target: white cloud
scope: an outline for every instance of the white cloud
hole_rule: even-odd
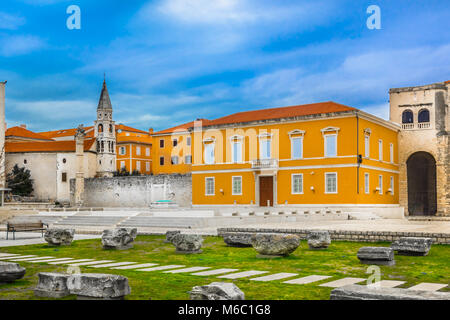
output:
[[[372,102],[367,107],[373,110],[373,105],[382,105],[387,98],[389,88],[410,85],[418,85],[446,80],[450,71],[450,65],[448,61],[450,54],[450,44],[436,47],[424,47],[408,49],[397,49],[374,51],[348,56],[337,66],[327,66],[322,72],[307,73],[300,68],[285,68],[266,73],[244,82],[242,87],[245,97],[252,100],[264,101],[266,105],[272,105],[277,106],[333,100],[340,103],[349,104],[358,108],[365,105],[367,100]],[[379,115],[386,115],[384,111]]]
[[[12,30],[16,30],[19,27],[25,24],[26,20],[22,16],[12,15],[4,12],[0,12],[0,29]]]
[[[13,56],[27,54],[34,51],[41,49],[45,46],[45,42],[37,36],[29,35],[10,35],[12,36],[7,35],[0,38],[0,55],[8,57]]]

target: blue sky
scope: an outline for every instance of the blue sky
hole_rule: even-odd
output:
[[[162,0],[153,1],[129,0],[2,0],[0,11],[0,80],[7,80],[6,114],[8,126],[24,123],[32,130],[41,131],[74,127],[81,123],[92,125],[105,71],[116,121],[145,130],[151,127],[158,130],[198,118],[215,118],[238,111],[332,100],[358,108],[384,118],[388,117],[388,90],[392,87],[418,85],[450,80],[450,5],[448,1],[436,0],[419,1],[405,0],[370,1],[348,0],[283,1],[249,0]],[[81,8],[81,30],[68,30],[66,26],[66,8],[74,4]],[[381,30],[369,30],[366,26],[368,5],[378,5],[381,10]]]

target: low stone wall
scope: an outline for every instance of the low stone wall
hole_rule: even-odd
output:
[[[450,234],[444,233],[433,233],[411,232],[393,232],[371,231],[358,231],[336,230],[327,230],[330,234],[332,240],[344,241],[367,242],[389,241],[388,242],[397,240],[401,237],[425,237],[433,239],[433,244],[450,244]],[[226,232],[268,233],[283,233],[298,234],[302,239],[306,239],[307,235],[312,230],[306,229],[288,229],[256,228],[220,228],[217,230],[219,236]],[[325,228],[320,230],[326,230]]]
[[[160,200],[172,200],[181,207],[190,207],[192,200],[192,180],[191,175],[183,175],[176,174],[172,175],[140,176],[115,177],[107,178],[91,178],[85,179],[84,207],[131,207],[135,208],[142,207],[149,207],[151,203]],[[71,179],[71,199],[73,197],[75,186],[75,180]]]

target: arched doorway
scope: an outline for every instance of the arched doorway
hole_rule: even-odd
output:
[[[408,207],[409,215],[435,215],[437,211],[436,179],[436,162],[433,156],[426,152],[416,152],[409,157],[407,161],[408,202]]]

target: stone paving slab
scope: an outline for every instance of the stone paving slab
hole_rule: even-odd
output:
[[[165,265],[167,266],[162,266],[150,268],[140,269],[134,270],[137,271],[143,271],[145,272],[158,271],[172,269],[181,268],[186,266],[182,265]]]
[[[283,283],[292,284],[297,284],[301,285],[303,284],[307,284],[320,281],[326,279],[330,278],[331,276],[314,275],[310,275],[305,277],[294,279],[283,282]]]
[[[203,276],[208,276],[221,274],[233,272],[238,271],[238,269],[233,269],[221,268],[223,269],[218,269],[206,271],[196,273],[192,273],[192,275]]]
[[[113,267],[129,265],[134,264],[136,264],[136,262],[117,262],[115,263],[110,263],[106,264],[94,265],[89,266],[89,267],[94,268],[109,268]]]
[[[264,271],[250,270],[251,271],[246,271],[242,272],[219,276],[219,278],[232,279],[236,279],[248,277],[265,273],[269,272],[268,271]]]
[[[174,270],[164,271],[164,273],[181,273],[194,272],[209,269],[211,269],[211,267],[189,267],[191,268],[186,268]]]
[[[0,260],[7,260],[14,259],[25,258],[38,257],[35,255],[19,255],[21,256],[16,256],[8,257],[0,258]]]
[[[387,280],[382,280],[378,282],[366,286],[369,287],[377,287],[378,284],[381,288],[393,288],[401,285],[405,283],[405,281]]]
[[[71,259],[71,260],[62,261],[50,262],[48,263],[52,265],[67,264],[81,262],[89,261],[93,261],[93,259],[79,259],[75,260]]]
[[[42,263],[57,262],[61,261],[66,262],[67,260],[68,264],[70,261],[76,260],[72,258],[51,258],[53,259],[38,260],[34,261],[30,261],[28,262],[35,263]]]
[[[345,278],[337,280],[330,282],[325,283],[318,286],[327,287],[337,288],[352,284],[355,284],[367,280],[363,278],[358,278],[349,277]]]
[[[264,281],[262,282],[270,281],[279,280],[291,277],[297,276],[299,274],[293,273],[278,273],[274,274],[250,279],[252,281]]]
[[[103,264],[111,262],[114,262],[111,260],[100,260],[98,261],[81,262],[75,263],[70,263],[69,266],[88,266],[92,265]]]
[[[114,267],[110,268],[113,269],[125,270],[132,269],[143,268],[150,267],[158,265],[159,264],[153,263],[145,263],[143,264],[131,265],[126,266]]]
[[[48,256],[42,256],[44,257],[40,257],[24,258],[10,259],[9,261],[19,262],[22,261],[26,262],[38,260],[45,259],[55,258],[56,257]]]
[[[408,288],[408,290],[415,290],[432,291],[437,291],[448,286],[448,284],[432,283],[421,283],[412,287]]]
[[[0,253],[0,258],[3,257],[18,256],[19,254],[4,253]]]

